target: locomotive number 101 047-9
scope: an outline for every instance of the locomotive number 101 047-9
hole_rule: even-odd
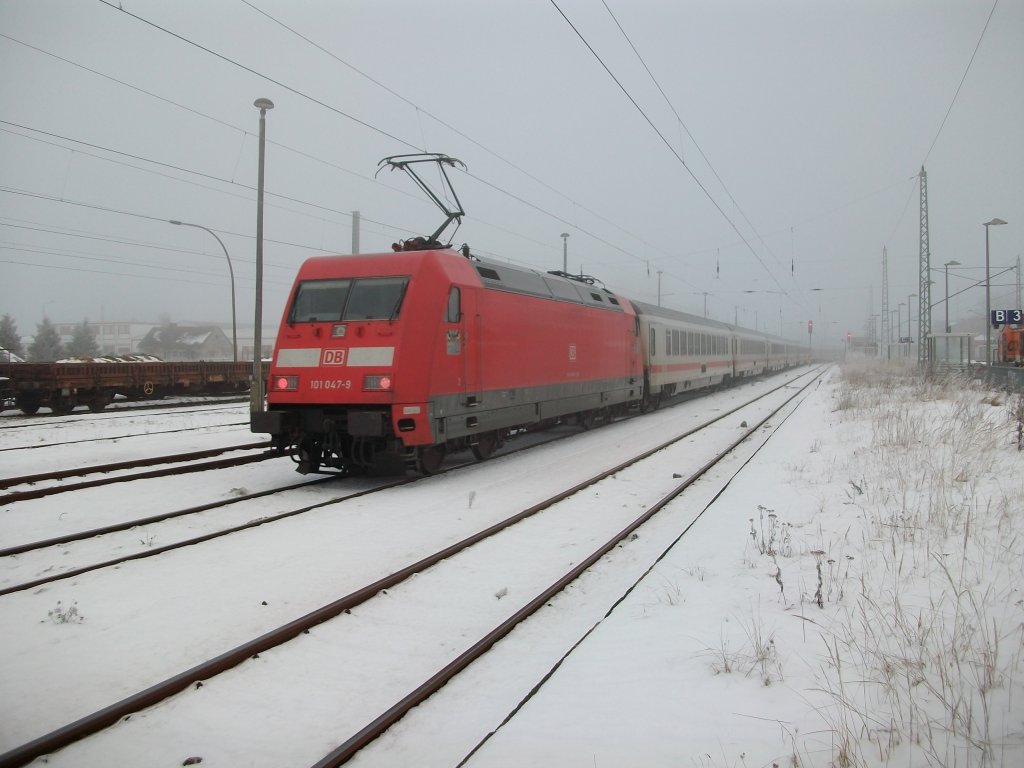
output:
[[[315,391],[322,390],[350,390],[352,387],[352,381],[349,379],[315,379],[310,381],[310,389]]]

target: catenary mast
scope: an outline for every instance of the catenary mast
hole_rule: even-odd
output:
[[[918,360],[919,365],[923,367],[928,364],[929,356],[928,341],[931,334],[930,265],[930,256],[927,189],[927,175],[923,165],[920,172],[920,232],[919,255],[919,319]],[[911,310],[908,305],[908,315]]]

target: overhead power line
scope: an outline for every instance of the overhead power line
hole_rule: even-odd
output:
[[[173,37],[183,42],[207,53],[238,68],[262,78],[273,84],[297,95],[329,110],[330,111],[350,119],[359,124],[375,132],[388,137],[401,143],[407,146],[414,146],[411,142],[405,141],[378,127],[364,121],[360,120],[352,115],[320,100],[312,97],[300,90],[265,75],[250,67],[244,65],[230,58],[186,38],[159,25],[149,21],[135,14],[114,5],[116,4],[105,0],[100,0],[105,5],[113,10],[120,10],[136,20]],[[568,200],[572,199],[551,187],[500,155],[496,153],[462,133],[436,116],[417,106],[416,108],[424,114],[440,123],[481,148],[493,155],[529,178],[543,185]],[[110,78],[115,82],[134,89],[142,93],[162,100],[168,103],[196,114],[206,117],[210,117],[199,112],[159,96],[151,92],[118,80],[115,78]],[[752,246],[720,207],[716,203],[716,207],[722,214],[747,248],[754,255],[765,269],[767,270],[766,266]],[[621,230],[640,242],[644,242],[643,239],[630,233],[614,222],[579,204],[572,201],[575,206]],[[283,196],[278,196],[283,199],[295,202],[301,205],[311,205],[320,209],[330,211],[344,216],[348,216],[350,212],[344,211],[339,211],[323,206],[318,206],[307,201],[297,200]],[[618,247],[604,239],[597,238],[599,242],[602,242],[620,252],[635,258],[635,249],[627,249]],[[411,105],[412,103],[385,85],[374,80],[364,73],[359,74],[369,78],[371,82],[375,82],[378,86],[387,90],[397,98],[401,98]],[[681,162],[694,179],[713,203],[715,202],[708,191],[703,186],[697,178],[677,154],[677,159]],[[521,203],[529,204],[523,198],[512,195],[498,185],[490,185],[496,190],[504,194]],[[530,205],[535,209],[559,221],[566,221],[563,219],[554,215],[549,211],[540,206],[534,205]],[[574,223],[566,222],[568,225],[578,229],[590,237],[595,237],[594,233],[588,231],[584,228],[580,228]],[[240,130],[245,134],[249,133],[235,126],[230,126],[230,124],[215,118],[210,118],[219,124],[231,127]],[[669,254],[663,249],[659,248],[648,243],[644,244],[654,249],[669,256],[673,256],[676,254]],[[273,18],[258,9],[252,4],[243,0],[248,6],[272,19]],[[109,77],[87,67],[83,67],[83,69],[99,76]],[[75,66],[82,66],[61,57],[56,57],[60,60]],[[346,169],[342,168],[331,163],[326,163],[345,172],[352,173]],[[175,170],[179,170],[186,173],[191,172],[187,169],[172,166]],[[319,162],[328,162],[321,159],[306,155],[306,156]],[[211,177],[220,183],[226,181],[215,176]],[[42,53],[48,53],[32,46],[28,46]],[[394,227],[397,231],[405,231],[404,228]],[[326,53],[333,56],[324,48],[317,46]],[[298,33],[286,26],[284,27],[296,34]],[[337,60],[347,66],[351,66],[339,59]],[[304,37],[311,45],[317,45]],[[292,151],[299,151],[287,147],[283,147]],[[657,132],[656,127],[651,123],[652,128]],[[383,226],[393,226],[385,224],[378,222]],[[145,158],[141,159],[145,162],[150,162]],[[179,179],[179,181],[186,181],[186,183],[194,183],[183,180]],[[636,105],[639,110],[640,105]],[[642,115],[644,110],[640,110]],[[641,257],[640,261],[645,261]],[[664,136],[661,140],[665,141]],[[364,179],[367,177],[359,176]],[[666,143],[666,146],[672,147]],[[208,174],[200,174],[205,175],[211,176]],[[772,275],[773,280],[776,278]],[[12,40],[14,38],[6,38]],[[229,181],[226,183],[234,183]],[[712,171],[714,172],[713,166]]]
[[[118,10],[147,25],[245,71],[262,78],[297,95],[349,119],[382,135],[392,138],[409,147],[417,148],[410,142],[393,136],[386,131],[359,119],[343,111],[273,78],[189,39],[164,27],[115,5],[107,0],[98,0],[111,9]],[[556,190],[483,145],[467,136],[435,116],[401,96],[391,89],[364,75],[391,93],[430,117],[517,170],[568,200],[572,201],[574,205],[603,220],[642,242],[642,238],[629,232],[613,222],[580,205],[564,194]],[[249,3],[247,5],[319,49],[327,52],[323,48]],[[519,202],[524,202],[523,198],[514,195],[497,185],[489,185],[494,189]],[[532,208],[546,214],[559,221],[565,221],[543,207],[530,204]],[[593,234],[575,224],[569,225],[593,238]],[[363,74],[337,57],[333,57],[356,71]],[[630,251],[619,247],[618,251],[632,255]],[[662,249],[647,245],[669,255]],[[598,242],[607,242],[599,238]],[[745,241],[737,229],[737,233]]]
[[[781,263],[739,204],[684,121],[635,45],[609,6],[606,0],[602,0],[603,5],[624,38],[629,45],[666,103],[708,167],[732,203],[765,249],[770,253],[778,265],[782,267]]]
[[[643,109],[584,36],[561,9],[555,0],[550,0],[552,5],[570,27],[580,40],[647,123],[665,146],[687,172],[703,193],[729,225],[783,294],[792,299],[788,291],[784,288],[747,239],[682,157],[670,143]]]
[[[988,28],[998,4],[999,0],[994,0],[993,4],[969,61],[962,77],[958,85],[937,132],[922,162],[922,166],[926,165],[928,159],[938,140],[949,117],[968,75]]]
[[[368,74],[313,40],[247,0],[240,1],[269,20],[323,53],[335,61],[414,109],[501,162],[581,210],[650,248],[669,256],[673,255],[655,245],[649,243],[642,237],[574,199],[564,192],[554,187],[501,154],[468,135],[450,123]],[[557,221],[578,229],[576,224],[569,222],[538,206],[530,204],[530,207],[549,215]],[[522,198],[512,195],[497,185],[489,184],[491,188],[514,199],[519,202],[523,202]],[[592,234],[581,229],[582,233],[592,236]],[[620,247],[615,249],[624,252]]]
[[[125,14],[144,24],[160,31],[248,73],[265,80],[299,97],[350,120],[372,131],[412,149],[419,149],[416,145],[362,120],[338,108],[312,96],[294,87],[282,82],[202,45],[123,8],[120,4],[116,5],[108,0],[98,1],[111,9]]]

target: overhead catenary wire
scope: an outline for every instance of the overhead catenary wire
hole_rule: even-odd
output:
[[[673,255],[647,242],[644,238],[588,207],[526,170],[516,163],[467,134],[447,121],[368,74],[313,40],[247,0],[239,0],[266,18],[383,90],[414,109],[416,113],[427,117],[554,194],[595,218],[615,228],[637,241],[668,256]],[[490,185],[497,191],[507,194],[507,191],[495,185]],[[533,205],[536,210],[552,215],[550,212]],[[575,224],[554,217],[559,221],[575,227]]]
[[[623,84],[589,42],[558,5],[556,0],[549,1],[601,66],[655,133],[668,150],[684,168],[702,192],[731,227],[769,275],[782,290],[782,287],[746,238],[703,183],[697,176]]]
[[[230,184],[250,191],[254,188],[237,183],[233,180],[172,164],[124,152],[112,148],[91,143],[7,121],[0,121],[9,125],[56,138],[109,152],[181,172],[193,174],[226,184]],[[160,100],[173,106],[181,108],[222,125],[233,128],[247,135],[247,131],[201,112],[160,96],[150,91],[130,84],[101,72],[40,48],[23,42],[9,36],[0,34],[2,36],[13,42],[21,44],[41,54],[51,56],[69,65],[80,68],[90,73],[110,80],[114,82]],[[541,213],[550,216],[559,222],[570,226],[604,244],[618,252],[636,258],[632,252],[620,246],[615,245],[585,228],[556,215],[544,208],[530,203],[521,197],[496,184],[488,182],[477,176],[471,176],[475,179],[504,195]],[[508,160],[462,133],[439,118],[424,110],[372,78],[364,74],[373,82],[398,97],[457,133],[530,178],[570,201],[570,198]],[[276,142],[271,143],[311,160],[322,163],[341,171],[355,176],[361,180],[377,183],[373,178],[355,172],[331,162],[289,146]],[[266,196],[278,198],[345,216],[351,216],[349,212],[341,211],[311,202],[289,197],[268,191]],[[573,201],[574,205],[628,234],[632,234],[608,219]],[[410,234],[407,228],[376,221],[363,215],[363,220],[393,229],[398,233]],[[487,222],[481,219],[476,220],[525,239],[532,239],[526,236]],[[321,50],[327,51],[285,25],[276,22],[287,29]],[[181,40],[191,42],[182,36],[158,26],[156,27]],[[227,61],[233,61],[202,46],[195,45]],[[410,197],[415,197],[388,185],[383,185],[392,190]],[[262,77],[267,77],[240,64],[243,68]],[[337,57],[332,57],[347,66],[352,67]],[[113,162],[113,160],[96,155],[90,155]],[[145,21],[134,14],[128,14],[133,17]],[[185,180],[177,179],[186,183],[195,183]],[[265,78],[273,82],[277,82],[270,78]],[[270,18],[268,14],[259,11]],[[136,169],[137,166],[128,165]],[[255,9],[253,5],[246,3]]]
[[[111,9],[118,10],[143,23],[153,28],[163,32],[187,44],[195,47],[221,60],[268,81],[318,105],[326,108],[333,112],[349,119],[382,135],[392,138],[410,148],[417,149],[414,143],[397,137],[365,121],[359,119],[348,113],[311,96],[298,89],[294,88],[222,54],[193,41],[188,38],[140,16],[125,10],[121,7],[116,7],[108,0],[98,0],[103,4]],[[494,189],[522,202],[522,198],[512,195],[498,185],[492,185]],[[737,228],[733,225],[734,229],[742,240],[750,248],[749,244]],[[550,211],[537,206],[532,206],[537,210],[551,215]],[[760,262],[760,258],[751,247],[751,251]],[[623,253],[632,253],[622,248]],[[257,10],[253,5],[247,4]],[[479,146],[483,146],[474,141]]]
[[[227,61],[249,72],[261,77],[266,77],[262,74],[253,68],[241,65],[227,57],[226,57],[200,45],[193,43],[182,36],[156,25],[151,24],[151,26],[164,31],[168,34],[172,35],[177,38],[182,40],[212,54],[225,61]],[[499,185],[488,182],[478,177],[473,177],[477,180],[483,183],[488,184],[493,188],[503,194],[507,195],[512,199],[516,200],[521,204],[529,205],[535,210],[550,216],[552,212],[539,205],[532,204],[525,200],[522,196],[518,196],[510,193]],[[616,245],[606,238],[597,237],[597,241],[611,248],[617,252],[632,258],[637,258],[642,262],[646,260],[646,259],[636,256],[636,248],[624,247]],[[480,144],[460,133],[462,135],[469,141],[473,141],[476,144],[500,159],[530,178],[535,180],[539,183],[544,183],[532,176],[524,170],[497,154]],[[594,237],[598,234],[593,231],[588,231],[588,227],[577,227],[576,222],[569,222],[566,218],[555,216],[555,220],[562,222],[571,227],[578,228],[581,233],[585,234],[589,237]],[[606,218],[602,217],[594,212],[574,202],[574,205],[582,210],[586,210],[588,214],[596,216],[606,222],[621,229],[618,225]],[[320,206],[320,210],[324,210],[344,216],[348,216],[350,215],[348,211],[340,211],[324,206]],[[335,112],[349,118],[353,117],[351,115],[344,111],[331,108],[330,105],[324,104],[315,99],[312,100],[331,109]],[[315,206],[317,204],[304,200],[298,200],[294,198],[287,198],[282,195],[282,199],[286,199],[304,206],[310,204]],[[446,126],[452,130],[456,130],[454,127],[447,124],[435,116],[424,110],[423,109],[424,114]],[[760,258],[756,252],[751,247],[750,243],[742,235],[742,233],[736,230],[741,239],[760,261]],[[164,98],[144,89],[135,88],[137,90],[150,96],[153,96],[157,98]],[[197,114],[202,114],[190,108],[165,99],[169,103],[174,104]],[[670,256],[675,256],[678,254],[667,254],[667,252],[660,248],[647,244],[648,246],[657,250],[661,253],[665,253]],[[363,121],[353,118],[357,122],[368,127],[377,128]],[[146,23],[149,24],[151,23],[134,14],[129,13],[129,15]],[[327,163],[345,172],[350,173],[352,172],[335,164]],[[216,177],[216,183],[231,183],[230,180],[226,180]],[[104,4],[113,9],[115,8],[115,4],[101,0]],[[329,162],[307,154],[306,156],[311,158],[320,162]],[[246,2],[245,4],[257,11],[261,12],[252,3]],[[222,125],[231,125],[215,118],[210,118]],[[694,285],[681,276],[680,279],[688,285]],[[549,185],[544,185],[548,188],[561,195],[562,194]],[[391,92],[398,98],[403,98],[395,91],[388,89]],[[85,68],[89,71],[99,75],[98,70],[93,70],[90,68]],[[174,170],[188,172],[188,169],[174,168]],[[129,87],[136,87],[121,81],[117,81]],[[276,83],[278,82],[271,78],[266,78],[268,81]],[[387,89],[387,87],[383,83],[379,83],[380,87]],[[150,158],[142,158],[142,162],[148,162]],[[396,230],[400,231],[404,231],[404,228],[395,227]],[[391,134],[386,131],[382,131],[383,134],[390,136]],[[71,62],[62,57],[58,57],[63,61]],[[391,226],[393,225],[380,224],[383,226]],[[245,134],[249,133],[239,128]],[[367,178],[364,176],[360,176],[355,174],[361,178]],[[563,195],[567,199],[572,199],[567,196]],[[666,272],[666,274],[671,274],[671,272]],[[418,110],[423,108],[417,107]],[[116,10],[124,10],[119,8]],[[322,50],[326,52],[326,48]],[[299,150],[291,150],[295,152]],[[762,260],[762,265],[765,265]],[[411,104],[413,102],[407,102]],[[692,286],[696,288],[698,286]]]
[[[635,45],[609,6],[606,0],[602,0],[602,4],[643,67],[666,103],[708,167],[736,209],[764,247],[781,267],[781,263],[741,207],[688,127]]]
[[[993,4],[977,42],[960,81],[937,131],[929,147],[921,164],[922,166],[926,165],[928,159],[938,140],[955,105],[982,43],[998,4],[999,0],[994,0]]]

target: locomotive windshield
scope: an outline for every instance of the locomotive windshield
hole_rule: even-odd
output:
[[[289,323],[352,321],[378,319],[395,319],[398,315],[408,282],[407,277],[386,277],[381,278],[309,280],[300,282],[289,316]]]

